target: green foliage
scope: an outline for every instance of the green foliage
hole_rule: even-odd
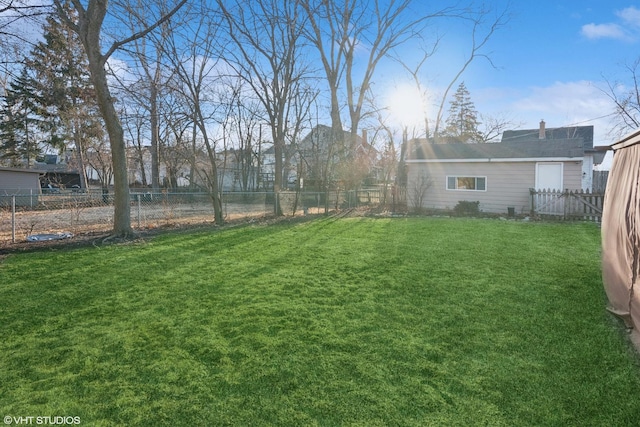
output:
[[[34,46],[27,61],[27,65],[35,75],[35,89],[39,95],[40,103],[39,112],[42,118],[42,130],[46,135],[46,142],[52,147],[61,151],[68,147],[85,144],[89,141],[103,136],[102,123],[96,101],[95,91],[91,83],[87,57],[78,36],[61,22],[58,14],[54,13],[48,16],[43,26],[44,39]],[[74,12],[68,1],[63,1],[62,6],[68,15],[74,17]]]
[[[480,214],[479,207],[479,201],[459,201],[454,208],[454,213],[459,216],[476,216]]]
[[[4,415],[67,415],[80,417],[83,425],[167,426],[172,425],[403,425],[490,425],[495,426],[636,425],[640,411],[636,398],[640,393],[640,371],[623,329],[606,312],[600,273],[599,228],[590,224],[540,224],[465,219],[326,219],[308,223],[169,234],[140,244],[18,254],[5,258],[0,266],[0,385],[0,412]]]
[[[42,120],[39,114],[39,107],[40,99],[35,89],[36,81],[29,73],[25,66],[19,76],[12,81],[6,91],[0,111],[0,157],[6,160],[13,166],[31,166],[41,151],[39,130]]]
[[[450,104],[449,113],[446,123],[445,135],[453,137],[462,142],[482,142],[482,138],[478,128],[480,124],[478,117],[478,113],[472,100],[469,92],[463,81],[458,87]]]
[[[35,45],[26,59],[21,75],[13,79],[4,97],[0,114],[0,155],[14,165],[31,166],[36,157],[47,146],[61,152],[70,147],[85,150],[87,142],[100,138],[103,133],[102,124],[97,107],[95,92],[90,80],[86,56],[77,35],[57,20],[55,13],[48,16],[43,27],[44,39]],[[69,11],[69,5],[66,1],[62,6]]]

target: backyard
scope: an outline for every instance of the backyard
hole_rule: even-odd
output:
[[[22,417],[55,416],[90,426],[219,426],[226,425],[491,426],[633,426],[640,420],[640,359],[629,344],[623,325],[607,313],[600,272],[600,228],[592,223],[555,223],[443,218],[322,218],[311,221],[172,232],[142,241],[93,247],[14,253],[0,261],[0,413],[6,424],[18,424]]]

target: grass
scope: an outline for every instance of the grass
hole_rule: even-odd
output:
[[[84,425],[173,426],[253,425],[450,426],[611,426],[637,425],[640,414],[640,361],[630,347],[621,325],[606,313],[600,273],[599,229],[591,224],[518,223],[485,219],[321,219],[303,224],[240,227],[216,232],[176,233],[158,237],[146,243],[12,255],[0,264],[0,416],[78,416]]]

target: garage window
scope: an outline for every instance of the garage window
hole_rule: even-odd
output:
[[[479,177],[457,176],[447,176],[447,190],[479,191],[486,191],[487,185],[487,181],[486,177]]]

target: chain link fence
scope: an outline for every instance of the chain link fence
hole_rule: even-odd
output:
[[[113,193],[97,191],[73,191],[63,190],[46,193],[4,189],[0,195],[0,243],[9,243],[23,241],[34,235],[53,235],[62,233],[77,234],[96,232],[109,232],[113,223]],[[383,194],[379,189],[354,191],[308,192],[282,191],[277,199],[273,192],[231,192],[222,194],[223,214],[226,221],[273,216],[277,207],[286,216],[326,213],[338,209],[351,208],[364,205],[375,206],[383,204]],[[138,192],[131,190],[131,224],[134,229],[149,229],[161,227],[174,227],[182,225],[212,223],[214,219],[213,204],[209,193],[175,192]]]

